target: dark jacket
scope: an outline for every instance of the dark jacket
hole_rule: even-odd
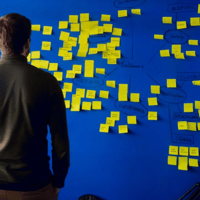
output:
[[[69,164],[69,143],[66,116],[66,111],[62,91],[56,78],[49,73],[35,67],[27,63],[26,57],[20,55],[18,56],[3,55],[0,62],[0,189],[18,191],[33,191],[41,188],[52,182],[54,186],[60,188],[64,187],[64,181],[68,172]],[[48,124],[50,129],[52,145],[52,161],[53,175],[49,167],[48,145],[47,136]]]

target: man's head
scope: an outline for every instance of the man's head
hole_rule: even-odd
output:
[[[26,56],[28,55],[29,51],[30,44],[31,26],[31,21],[25,17],[19,14],[15,13],[11,13],[9,14],[4,16],[0,18],[0,48],[3,54],[15,55],[19,55],[22,54]]]

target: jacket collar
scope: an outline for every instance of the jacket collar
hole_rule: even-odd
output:
[[[1,60],[0,61],[6,62],[11,61],[20,60],[26,62],[27,62],[27,58],[25,56],[19,55],[12,55],[2,54],[1,56]]]

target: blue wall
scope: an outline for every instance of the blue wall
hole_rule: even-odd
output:
[[[188,45],[188,39],[200,39],[198,26],[190,27],[190,17],[200,17],[197,13],[198,1],[192,0],[188,1],[168,0],[159,1],[151,0],[120,1],[116,0],[78,0],[74,1],[66,0],[21,0],[15,1],[1,1],[0,12],[2,16],[11,12],[17,12],[29,18],[33,24],[38,24],[42,26],[53,26],[53,35],[43,35],[41,31],[32,33],[31,51],[41,51],[42,59],[59,64],[59,71],[64,73],[64,77],[60,84],[62,88],[64,82],[73,82],[73,92],[67,92],[66,100],[71,100],[72,94],[76,93],[76,88],[82,88],[96,90],[97,95],[95,100],[102,101],[102,110],[97,110],[74,112],[67,109],[67,116],[71,154],[71,164],[64,188],[60,190],[59,200],[76,200],[81,195],[90,193],[100,197],[105,200],[140,200],[149,199],[176,200],[199,180],[200,168],[189,167],[187,171],[178,170],[178,166],[172,166],[167,164],[169,145],[192,147],[199,147],[200,137],[199,131],[181,131],[177,129],[177,121],[183,120],[180,116],[176,119],[175,114],[183,113],[183,104],[200,101],[200,87],[192,85],[192,80],[200,80],[199,57],[200,53],[199,46]],[[106,59],[102,59],[102,54],[89,55],[85,58],[77,57],[78,46],[73,48],[73,60],[63,62],[62,57],[58,57],[58,49],[64,44],[59,40],[60,32],[58,21],[68,21],[68,15],[77,15],[81,13],[89,13],[91,21],[99,21],[100,26],[107,22],[101,22],[101,14],[111,14],[111,22],[114,27],[123,29],[120,48],[122,54],[116,65],[108,65]],[[129,105],[133,106],[131,111],[127,109],[123,110],[116,106],[118,95],[118,84],[128,84],[128,97],[132,93],[140,93],[140,103],[119,102],[123,105]],[[171,44],[182,44],[182,52],[195,49],[197,57],[191,57],[185,56],[185,59],[175,59],[174,55],[164,58],[160,56],[160,50],[171,49]],[[94,68],[106,68],[106,75],[95,74],[95,78],[84,78],[84,60],[94,60]],[[110,111],[120,111],[120,121],[116,121],[115,127],[110,127],[109,133],[99,133],[100,123],[106,123],[106,117],[110,116]],[[118,134],[118,125],[127,125],[127,114],[137,116],[137,125],[128,125],[128,134]],[[65,78],[66,70],[71,70],[73,64],[82,64],[83,70],[82,75],[76,75],[75,80]],[[52,51],[42,51],[41,47],[42,41],[52,41]],[[166,79],[177,79],[177,89],[166,88]],[[150,85],[161,85],[162,95],[151,94]],[[149,121],[147,115],[148,111],[158,111],[158,121]],[[176,21],[186,21],[189,28],[176,31]],[[148,97],[158,97],[158,106],[148,106]],[[98,98],[99,90],[109,91],[109,99]],[[162,24],[162,16],[171,16],[173,24]],[[117,12],[124,9],[128,10],[128,17],[118,18]],[[116,80],[117,88],[112,88],[106,86],[106,80]],[[95,80],[103,84],[74,84],[81,81]],[[142,15],[131,15],[131,8],[141,8]],[[164,34],[164,40],[154,40],[154,34]],[[108,43],[112,35],[108,33],[106,37],[107,41],[95,40],[99,43]],[[70,32],[70,36],[78,37],[79,33],[73,32],[68,29],[62,31]],[[191,121],[184,117],[185,121],[199,122],[199,115]],[[51,153],[51,141],[50,134],[48,134],[49,146],[49,153]],[[96,47],[97,43],[89,43],[89,47]],[[94,100],[85,98],[81,101],[92,101]],[[196,108],[192,116],[198,113]]]

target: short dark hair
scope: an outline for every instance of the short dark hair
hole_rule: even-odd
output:
[[[26,17],[16,13],[10,13],[0,18],[0,48],[3,53],[13,55],[17,55],[21,54],[23,50],[23,46],[25,45],[27,41],[30,37],[31,33],[31,21],[27,18]]]

